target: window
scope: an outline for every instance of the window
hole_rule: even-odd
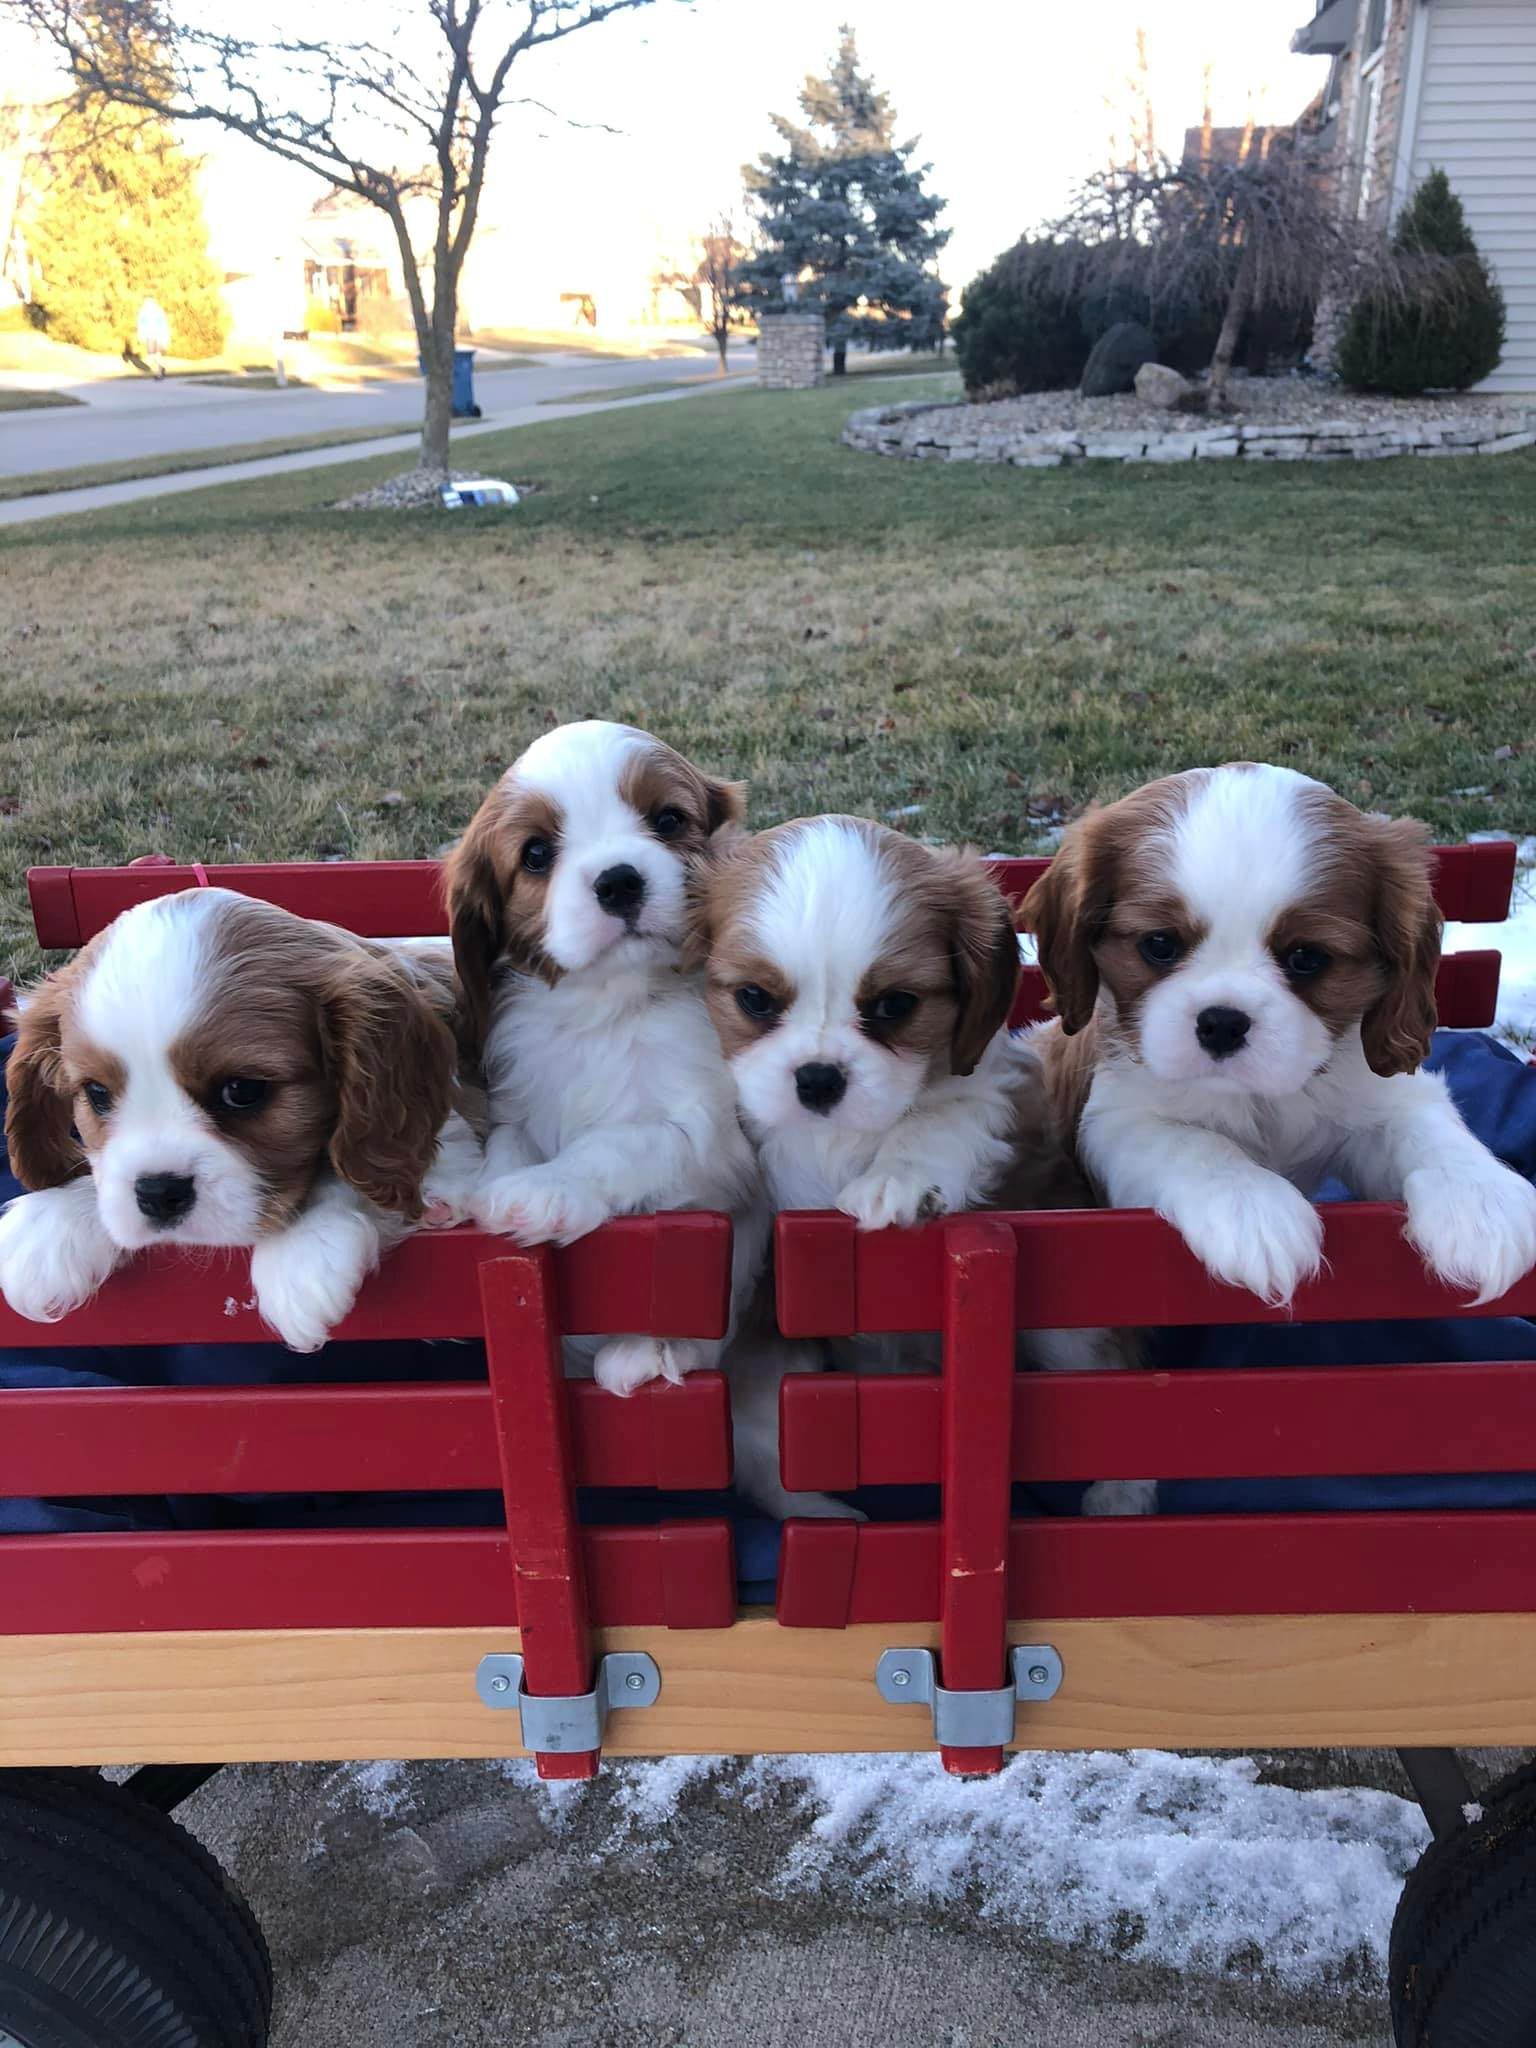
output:
[[[1365,31],[1362,46],[1362,57],[1368,57],[1378,50],[1384,40],[1388,14],[1388,0],[1369,0]]]

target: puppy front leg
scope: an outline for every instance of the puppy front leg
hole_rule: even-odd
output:
[[[261,1239],[251,1253],[251,1275],[259,1313],[291,1350],[307,1353],[318,1350],[351,1308],[362,1283],[377,1266],[385,1246],[387,1223],[352,1187],[329,1176],[320,1182],[293,1223]]]
[[[94,1181],[87,1174],[61,1186],[24,1194],[10,1201],[0,1219],[0,1293],[15,1312],[32,1321],[53,1323],[87,1302],[128,1255],[111,1240],[100,1221]]]
[[[471,1207],[481,1227],[512,1235],[520,1244],[571,1243],[617,1215],[655,1210],[697,1179],[695,1152],[687,1136],[676,1124],[659,1123],[652,1125],[626,1125],[586,1134],[543,1164],[504,1165],[520,1145],[515,1133],[494,1132],[487,1148],[487,1167]]]
[[[439,1136],[436,1154],[423,1183],[424,1225],[430,1228],[451,1228],[467,1219],[484,1167],[484,1157],[479,1140],[465,1118],[455,1111],[447,1119]]]
[[[914,1106],[896,1125],[878,1149],[868,1170],[839,1191],[835,1205],[867,1230],[906,1225],[970,1208],[982,1200],[1007,1167],[1010,1147],[996,1126],[1007,1118],[990,1092]]]
[[[1367,1199],[1403,1200],[1407,1209],[1406,1234],[1433,1273],[1449,1286],[1471,1294],[1475,1305],[1497,1299],[1536,1263],[1536,1188],[1490,1153],[1467,1128],[1439,1075],[1420,1073],[1377,1078],[1363,1105],[1370,1120],[1348,1134],[1341,1156],[1343,1174],[1356,1194]]]
[[[1299,1284],[1321,1270],[1323,1226],[1315,1208],[1287,1179],[1259,1165],[1225,1135],[1143,1114],[1124,1112],[1094,1114],[1091,1099],[1079,1135],[1084,1160],[1114,1207],[1150,1208],[1173,1225],[1214,1278],[1249,1291],[1274,1307],[1288,1303]]]

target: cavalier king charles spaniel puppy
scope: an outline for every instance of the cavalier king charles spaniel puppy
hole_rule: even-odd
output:
[[[700,978],[682,968],[689,873],[718,827],[742,815],[741,789],[707,777],[664,743],[628,725],[586,720],[548,731],[532,744],[488,795],[446,867],[454,955],[472,1044],[482,1051],[491,1106],[485,1167],[471,1206],[477,1222],[526,1244],[569,1243],[617,1216],[668,1209],[725,1210],[735,1222],[735,1304],[743,1304],[762,1261],[768,1231],[751,1150],[738,1124],[732,1088],[706,1011]],[[718,1358],[720,1346],[631,1336],[611,1339],[596,1349],[595,1378],[612,1391],[628,1392],[656,1376],[673,1380]]]
[[[453,983],[445,951],[397,952],[224,889],[202,888],[147,901],[123,913],[26,1001],[7,1075],[6,1142],[12,1169],[27,1189],[0,1217],[0,1292],[19,1315],[53,1322],[88,1300],[125,1257],[146,1246],[247,1247],[257,1309],[290,1349],[317,1350],[387,1248],[419,1221],[454,1223],[465,1215],[480,1162],[478,1141],[454,1109]]]
[[[1483,1303],[1498,1297],[1536,1262],[1536,1189],[1493,1157],[1466,1129],[1441,1079],[1420,1071],[1435,1024],[1434,988],[1441,933],[1425,832],[1414,823],[1365,815],[1326,787],[1289,769],[1240,763],[1170,776],[1080,820],[1022,906],[1060,1015],[1041,1041],[1083,1164],[1114,1207],[1150,1207],[1173,1224],[1215,1277],[1279,1306],[1321,1266],[1322,1223],[1309,1195],[1335,1174],[1360,1198],[1405,1202],[1408,1236],[1437,1278]]]

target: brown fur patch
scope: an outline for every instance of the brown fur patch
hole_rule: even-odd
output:
[[[664,809],[678,810],[684,822],[681,830],[666,843],[691,856],[701,852],[710,835],[727,824],[740,824],[745,814],[744,784],[713,781],[664,743],[654,742],[630,756],[618,780],[619,795],[644,818],[653,821]]]
[[[21,1015],[17,1040],[6,1069],[8,1097],[4,1131],[10,1167],[25,1188],[35,1190],[61,1185],[87,1170],[84,1149],[72,1133],[71,1097],[74,1091],[65,1068],[62,1047],[63,1032],[70,1010],[78,963],[50,975],[33,992]]]
[[[541,874],[522,866],[522,852],[532,839],[544,838],[558,849],[564,820],[560,808],[549,796],[502,782],[490,792],[444,865],[443,878],[461,1006],[459,1033],[462,1054],[474,1061],[482,1054],[489,1026],[494,972],[501,961],[553,983],[562,972],[546,956],[543,944],[545,901],[552,868]]]

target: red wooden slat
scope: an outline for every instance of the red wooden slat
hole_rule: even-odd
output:
[[[476,1384],[196,1388],[0,1390],[0,1497],[285,1492],[442,1491],[498,1487],[500,1476],[488,1385]],[[725,1487],[731,1474],[728,1394],[720,1374],[705,1372],[676,1387],[656,1383],[623,1402],[589,1382],[567,1383],[577,1484],[594,1487]]]
[[[560,1319],[567,1334],[643,1333],[704,1338],[724,1335],[729,1282],[730,1223],[724,1216],[680,1212],[621,1219],[555,1253],[555,1286]],[[85,1306],[55,1325],[29,1322],[0,1301],[0,1345],[17,1348],[93,1345],[277,1342],[254,1310],[246,1253],[152,1250],[137,1255]],[[390,1252],[335,1335],[339,1341],[479,1337],[482,1328],[476,1269],[511,1250],[509,1240],[464,1227],[450,1232],[421,1232]],[[659,1260],[672,1277],[659,1295],[654,1282]]]
[[[1012,1524],[1009,1546],[1009,1613],[1012,1620],[1239,1614],[1526,1612],[1536,1608],[1536,1511],[1446,1513],[1306,1514],[1105,1519],[1039,1519]],[[848,1525],[799,1519],[785,1524],[777,1611],[783,1625],[804,1627],[933,1622],[939,1613],[940,1532],[935,1524],[851,1524],[854,1556],[850,1573]],[[840,1572],[848,1589],[840,1619],[829,1619],[819,1581],[824,1571]]]
[[[1014,1400],[1012,1477],[1030,1483],[1158,1476],[1170,1479],[1536,1471],[1536,1362],[1403,1365],[1084,1375],[1029,1373],[1018,1376]],[[790,1490],[845,1492],[862,1485],[938,1483],[942,1388],[937,1374],[886,1377],[839,1374],[786,1376],[780,1396],[782,1476]]]
[[[1440,962],[1436,979],[1436,1004],[1439,1024],[1453,1028],[1484,1028],[1495,1022],[1502,957],[1496,950],[1471,950],[1447,955]],[[1010,1026],[1016,1029],[1052,1016],[1045,977],[1037,967],[1027,966],[1021,970],[1019,986],[1010,1016]]]
[[[995,1690],[1004,1682],[1012,1415],[1015,1375],[1011,1311],[1015,1294],[1016,1248],[1009,1228],[984,1217],[963,1217],[944,1227],[943,1302],[941,1597],[941,1683],[950,1690]],[[943,1768],[954,1774],[989,1774],[1002,1769],[1002,1748],[942,1746]]]
[[[133,1631],[307,1628],[429,1628],[517,1626],[517,1598],[508,1539],[502,1530],[399,1531],[354,1531],[17,1535],[0,1539],[0,1635]],[[717,1595],[732,1574],[730,1528],[722,1521],[693,1524],[695,1541],[714,1558],[705,1580],[715,1591],[708,1618],[669,1623],[664,1526],[584,1529],[582,1545],[597,1626],[727,1626],[735,1617],[734,1584],[728,1606]]]
[[[574,1464],[564,1386],[561,1334],[555,1308],[553,1258],[547,1246],[484,1263],[479,1274],[494,1417],[500,1453],[505,1510],[517,1587],[525,1692],[535,1696],[579,1696],[591,1690],[594,1668],[587,1589],[575,1497]],[[536,1769],[541,1778],[569,1780],[596,1776],[599,1751],[536,1752]]]
[[[1426,1318],[1450,1316],[1536,1315],[1536,1273],[1528,1274],[1500,1300],[1476,1309],[1431,1278],[1401,1234],[1402,1212],[1397,1204],[1324,1204],[1326,1271],[1299,1290],[1291,1310],[1266,1308],[1254,1295],[1213,1281],[1172,1228],[1146,1211],[1027,1212],[1007,1217],[1019,1244],[1017,1317],[1021,1328],[1038,1328]],[[937,1330],[941,1313],[942,1223],[910,1231],[858,1232],[850,1218],[818,1212],[777,1218],[777,1289],[779,1324],[785,1335],[799,1337]],[[809,1268],[802,1269],[799,1246],[807,1238],[814,1247]]]

